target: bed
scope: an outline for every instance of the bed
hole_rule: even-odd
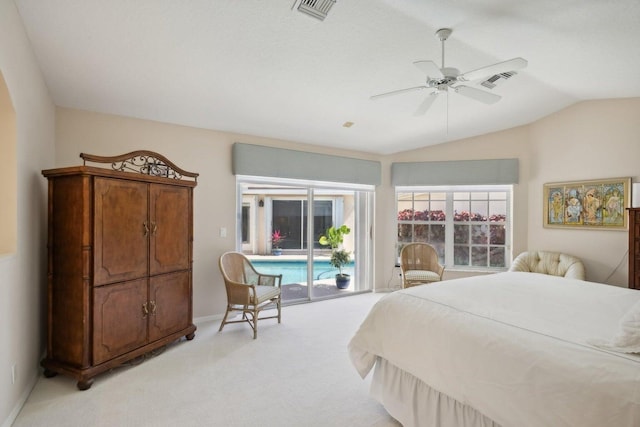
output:
[[[536,273],[507,272],[497,274],[445,281],[406,289],[387,294],[373,307],[348,345],[350,359],[363,379],[373,370],[370,394],[384,405],[389,414],[405,426],[577,427],[597,426],[640,427],[640,291]]]

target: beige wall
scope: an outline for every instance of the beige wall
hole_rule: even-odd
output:
[[[530,126],[530,137],[532,149],[530,175],[528,179],[529,193],[528,247],[533,248],[552,248],[573,254],[583,259],[586,267],[588,280],[613,284],[626,287],[628,262],[626,255],[628,248],[628,233],[621,231],[543,229],[542,185],[547,182],[624,177],[631,177],[633,181],[640,181],[640,98],[604,100],[582,102],[548,117]]]
[[[528,200],[528,179],[530,172],[530,155],[529,126],[524,126],[503,131],[472,138],[400,153],[390,156],[389,162],[398,162],[439,161],[454,160],[519,158],[519,184],[514,186],[513,203],[513,253],[517,254],[527,248],[527,230],[529,217]],[[384,230],[376,230],[395,237],[395,217],[394,192],[391,187],[377,199],[378,207],[389,220],[383,224]],[[391,264],[388,260],[393,260],[395,250],[392,243],[378,250],[384,251],[385,267]],[[462,277],[478,273],[464,273],[445,270],[445,279]],[[386,277],[392,274],[391,269],[387,267],[384,273]]]
[[[528,125],[500,132],[389,156],[389,161],[430,161],[493,158],[518,158],[520,165],[520,183],[514,187],[514,217],[513,250],[514,256],[528,249],[545,249],[570,253],[583,259],[587,270],[587,279],[627,287],[627,233],[622,231],[547,229],[543,227],[542,185],[548,182],[624,177],[631,177],[633,181],[640,180],[640,119],[640,98],[604,100],[582,102]],[[387,189],[378,199],[378,208],[387,219],[393,216],[393,193]],[[382,229],[376,230],[392,236],[393,223],[382,223]],[[393,256],[391,246],[377,249],[388,259]],[[445,277],[451,278],[457,276],[448,271]],[[378,261],[384,256],[379,254]]]
[[[57,108],[56,140],[57,166],[61,167],[82,164],[78,156],[82,152],[104,156],[120,154],[140,149],[148,149],[162,154],[183,169],[199,173],[198,184],[194,192],[194,318],[223,314],[226,304],[226,295],[217,264],[218,257],[226,251],[235,250],[234,234],[236,215],[235,209],[236,191],[235,177],[231,170],[232,143],[238,142],[267,145],[374,160],[375,156],[363,153],[343,151],[243,135],[191,128],[161,123],[67,109]],[[227,237],[221,238],[219,231],[222,226],[228,229]]]
[[[638,149],[631,142],[636,126],[631,116],[640,108],[639,99],[581,103],[532,124],[495,133],[383,157],[262,138],[59,108],[57,112],[56,149],[58,167],[79,164],[79,152],[106,155],[118,154],[138,149],[148,149],[162,153],[183,168],[201,173],[195,194],[194,291],[195,297],[194,316],[199,317],[221,314],[225,297],[215,260],[224,251],[234,249],[233,232],[225,238],[219,237],[219,227],[235,230],[235,179],[231,172],[231,146],[235,141],[351,156],[382,161],[383,180],[376,193],[375,261],[376,289],[383,289],[394,286],[395,222],[394,190],[390,183],[389,169],[391,162],[507,158],[518,158],[520,165],[520,182],[514,189],[514,214],[513,251],[514,255],[531,248],[561,250],[584,258],[589,280],[604,281],[619,263],[626,250],[625,233],[608,231],[550,230],[542,228],[541,185],[546,182],[568,179],[589,179],[616,176],[636,176],[632,157],[603,155]],[[624,286],[626,282],[625,263],[607,282]],[[610,127],[615,128],[616,138],[609,132],[607,145],[603,144],[599,135]],[[602,115],[615,115],[615,126],[604,125]],[[467,274],[448,271],[445,278],[461,277]],[[607,246],[606,256],[600,253],[600,244]],[[625,112],[621,118],[618,109]],[[587,168],[574,165],[587,164]]]
[[[0,257],[0,425],[8,427],[25,401],[39,374],[39,363],[44,347],[44,288],[46,280],[46,181],[39,172],[54,165],[54,107],[34,57],[13,1],[9,0],[0,0],[0,70],[3,74],[15,113],[16,123],[16,167],[17,245],[13,254]],[[11,368],[14,364],[16,373],[15,384],[12,383]],[[0,167],[7,167],[1,163],[8,160],[0,157]]]

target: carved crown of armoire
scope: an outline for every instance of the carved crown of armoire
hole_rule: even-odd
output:
[[[79,390],[89,389],[96,375],[183,337],[194,339],[196,327],[192,319],[193,190],[197,183],[198,174],[181,169],[160,154],[149,151],[136,151],[113,157],[96,156],[82,153],[83,165],[42,171],[48,182],[48,306],[47,354],[41,363],[48,378],[59,373],[75,377]],[[87,162],[103,164],[99,166],[86,166]]]

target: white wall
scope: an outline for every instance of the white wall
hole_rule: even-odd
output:
[[[44,299],[46,279],[46,182],[39,171],[54,165],[54,146],[55,110],[36,62],[13,1],[9,0],[0,0],[0,69],[4,76],[16,115],[17,201],[17,250],[13,254],[0,259],[0,424],[7,427],[12,422],[39,375],[39,362],[42,355],[44,339]],[[11,367],[16,364],[16,383],[12,384]]]

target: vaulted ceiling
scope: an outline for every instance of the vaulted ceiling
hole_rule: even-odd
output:
[[[56,105],[65,107],[279,139],[384,154],[431,145],[526,124],[583,100],[640,96],[640,0],[338,0],[323,21],[298,12],[299,0],[14,0]],[[465,84],[503,97],[490,105],[451,91],[441,93],[424,115],[413,114],[431,90],[416,90],[372,101],[370,96],[394,90],[425,85],[426,74],[412,62],[430,59],[441,68],[442,44],[434,33],[445,26],[454,30],[445,44],[445,65],[465,72],[517,57],[526,58],[528,66],[490,90],[475,81]]]

